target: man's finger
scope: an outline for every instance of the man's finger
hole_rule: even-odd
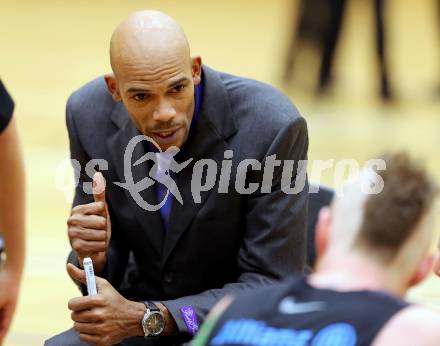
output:
[[[104,202],[105,204],[105,198],[106,182],[101,172],[96,172],[93,177],[93,194],[95,202]]]
[[[91,309],[103,307],[105,305],[102,296],[96,295],[92,295],[94,296],[88,296],[76,297],[69,300],[68,305],[68,309],[72,311],[78,312]]]
[[[106,241],[107,237],[107,233],[105,229],[97,229],[83,228],[73,227],[68,229],[68,236],[72,239],[81,239],[87,241]]]
[[[73,298],[68,301],[68,308],[69,310],[77,312],[90,309],[92,308],[92,303],[90,299],[87,299],[91,296],[84,296],[82,297],[77,297]]]
[[[106,230],[107,226],[107,221],[105,215],[106,211],[103,205],[102,211],[95,210],[97,211],[95,213],[87,214],[75,214],[69,217],[67,222],[69,229],[89,229]],[[101,202],[93,203],[98,204],[105,205]]]
[[[85,274],[84,270],[78,268],[69,262],[67,265],[67,270],[70,276],[75,280],[80,282],[86,285],[86,281]],[[108,281],[100,277],[96,276],[95,277],[96,284],[97,286],[98,292],[103,288],[109,285]],[[99,295],[96,299],[100,299]],[[100,304],[95,305],[100,307]]]
[[[105,241],[87,241],[80,239],[74,239],[71,243],[72,247],[75,251],[76,253],[82,257],[87,257],[87,256],[91,257],[94,254],[105,251],[107,246]]]
[[[95,202],[95,201],[90,203],[78,205],[72,208],[71,213],[72,216],[79,214],[90,215],[104,215],[105,211],[106,211],[105,204],[104,202]]]
[[[71,317],[72,321],[77,322],[89,323],[93,323],[104,322],[104,318],[102,314],[96,312],[91,310],[83,310],[81,311],[72,311],[71,313]]]
[[[70,263],[68,263],[67,266],[67,271],[70,276],[75,280],[80,282],[84,284],[86,284],[85,272],[77,267]]]
[[[99,325],[100,327],[101,323],[89,323],[75,322],[73,326],[73,327],[78,333],[82,333],[94,335],[98,335]]]

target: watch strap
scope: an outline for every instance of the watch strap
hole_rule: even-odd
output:
[[[143,301],[142,303],[146,306],[146,310],[147,309],[151,312],[160,312],[160,310],[153,302],[149,301]]]

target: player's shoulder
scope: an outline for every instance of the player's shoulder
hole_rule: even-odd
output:
[[[237,76],[221,72],[218,73],[228,95],[232,110],[237,117],[245,115],[250,115],[254,121],[264,124],[269,128],[277,129],[294,123],[303,121],[301,114],[289,98],[276,88],[266,83],[249,78]]]
[[[91,118],[95,119],[101,115],[107,117],[109,111],[113,109],[116,103],[113,100],[107,89],[105,82],[104,77],[100,76],[88,82],[72,93],[67,102],[67,113],[76,118],[83,118],[82,120],[90,119]],[[93,117],[89,117],[92,113]]]
[[[417,305],[410,305],[397,313],[386,323],[374,341],[373,346],[397,345],[404,346],[410,346],[414,345],[423,346],[434,346],[439,345],[440,335],[440,313],[439,313],[428,308]]]
[[[276,302],[282,299],[287,295],[288,295],[296,288],[302,285],[306,281],[305,277],[298,275],[293,276],[289,277],[279,280],[268,282],[260,287],[245,291],[240,293],[236,296],[235,301],[239,304],[244,302],[248,302],[271,301]],[[270,304],[266,304],[265,308],[271,309],[273,308]]]

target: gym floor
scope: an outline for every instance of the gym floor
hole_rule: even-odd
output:
[[[377,98],[373,19],[371,3],[363,0],[351,0],[337,54],[335,87],[331,94],[318,100],[313,96],[310,75],[314,68],[310,64],[316,57],[306,50],[299,52],[294,81],[288,87],[281,83],[284,58],[298,1],[228,0],[220,2],[168,0],[94,1],[0,0],[0,75],[16,101],[16,113],[26,161],[28,194],[28,254],[20,300],[6,346],[41,345],[46,338],[71,327],[70,313],[67,308],[68,299],[80,294],[65,272],[65,263],[69,248],[66,229],[72,195],[70,168],[66,164],[69,155],[64,116],[65,103],[70,93],[92,78],[110,71],[108,59],[108,43],[112,31],[119,21],[132,11],[145,8],[159,9],[175,17],[186,31],[194,54],[200,55],[206,64],[216,69],[265,81],[281,89],[292,99],[308,122],[310,139],[309,159],[356,159],[361,163],[385,150],[406,149],[426,163],[436,177],[440,178],[439,131],[440,126],[440,47],[439,43],[440,23],[435,0],[404,1],[388,0],[390,68],[397,101],[384,104]],[[431,277],[426,283],[410,292],[411,300],[425,303],[440,311],[440,279]],[[321,183],[335,186],[333,170],[323,173]]]

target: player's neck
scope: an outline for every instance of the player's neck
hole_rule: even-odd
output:
[[[373,261],[365,256],[353,253],[340,256],[324,257],[319,263],[316,272],[310,276],[309,281],[314,287],[332,289],[339,291],[353,291],[362,290],[385,291],[392,293],[396,295],[403,296],[405,291],[400,278],[393,275],[392,271],[387,270],[384,265]]]

